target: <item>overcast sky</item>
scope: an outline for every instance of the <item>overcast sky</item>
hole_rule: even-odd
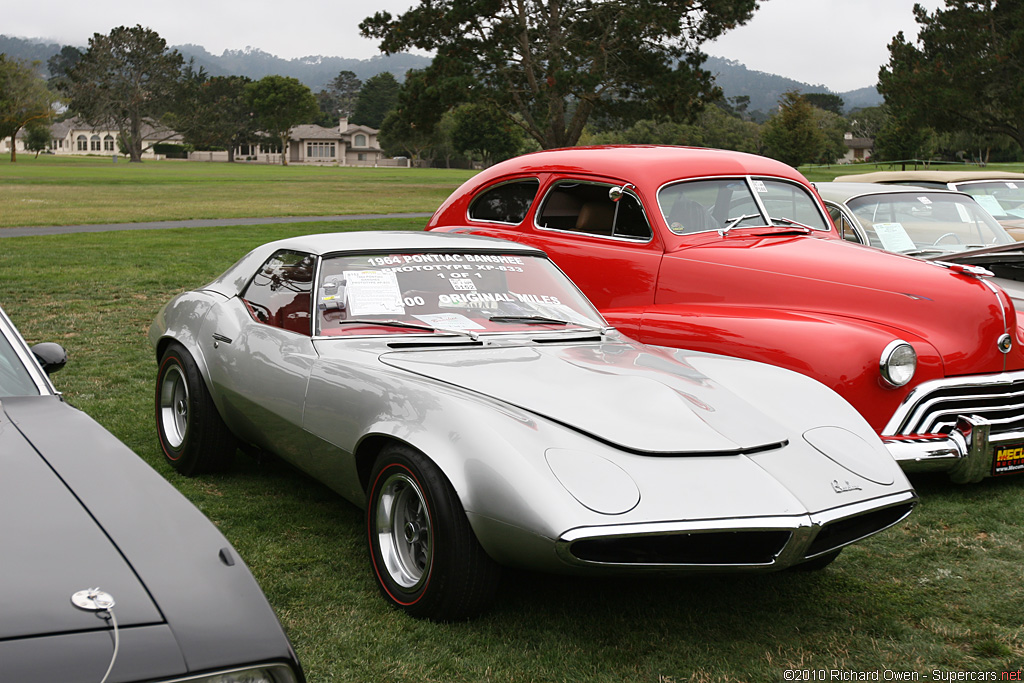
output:
[[[156,31],[171,45],[198,44],[217,56],[227,49],[243,49],[250,46],[287,59],[316,55],[364,59],[379,54],[375,42],[360,38],[357,25],[361,19],[383,9],[397,14],[418,3],[407,0],[287,0],[178,0],[174,2],[151,2],[144,0],[52,0],[40,6],[29,2],[13,3],[1,13],[0,34],[84,46],[94,33],[106,34],[115,26],[140,24]],[[888,61],[887,45],[900,29],[910,38],[918,33],[912,10],[915,0],[763,0],[750,23],[703,47],[706,53],[740,62],[751,69],[785,76],[813,85],[823,84],[837,93],[876,84],[878,68]],[[931,11],[943,5],[942,0],[917,0]]]

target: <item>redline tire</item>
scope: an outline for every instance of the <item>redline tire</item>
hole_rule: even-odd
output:
[[[500,569],[482,549],[473,533],[457,495],[440,469],[423,454],[405,445],[393,444],[384,448],[377,458],[370,479],[369,504],[367,510],[367,535],[372,569],[382,594],[388,602],[412,616],[439,621],[450,621],[470,618],[484,611],[493,599],[500,576]]]

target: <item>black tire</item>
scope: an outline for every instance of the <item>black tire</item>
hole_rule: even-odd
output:
[[[211,397],[198,367],[189,352],[178,343],[171,343],[160,360],[156,381],[155,412],[159,441],[166,460],[176,471],[188,476],[225,470],[230,466],[237,445],[236,439],[224,423]]]
[[[841,548],[824,554],[802,563],[793,566],[791,569],[795,571],[819,571],[825,568],[834,562],[843,550]]]
[[[439,468],[420,452],[401,444],[392,444],[384,448],[378,456],[371,475],[367,521],[367,535],[372,569],[382,594],[388,602],[412,616],[439,621],[466,619],[480,614],[494,598],[500,577],[500,568],[483,550],[472,531],[463,508],[453,488]]]

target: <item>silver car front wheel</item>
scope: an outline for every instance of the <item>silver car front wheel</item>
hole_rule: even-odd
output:
[[[473,532],[457,494],[442,471],[422,453],[403,444],[395,443],[383,448],[377,456],[370,478],[367,515],[367,536],[372,568],[381,592],[390,603],[413,616],[443,621],[469,618],[483,611],[496,593],[500,569],[483,550]]]

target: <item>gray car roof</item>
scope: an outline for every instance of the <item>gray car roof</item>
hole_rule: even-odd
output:
[[[884,185],[869,183],[841,182],[815,182],[815,187],[822,199],[828,201],[843,203],[855,197],[867,195],[922,193],[959,195],[969,197],[964,193],[944,189],[912,186],[906,185]]]

